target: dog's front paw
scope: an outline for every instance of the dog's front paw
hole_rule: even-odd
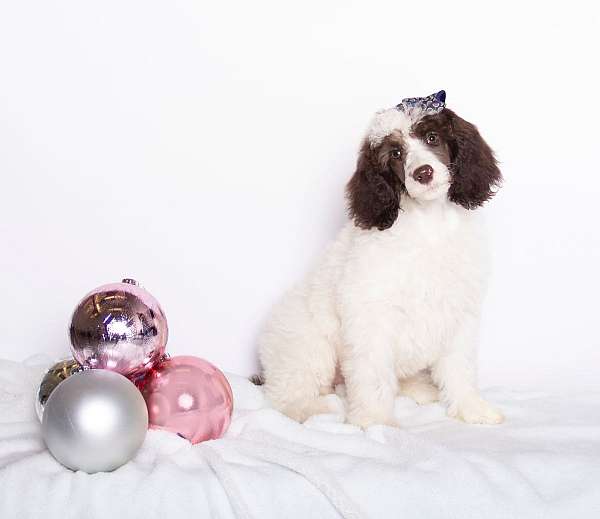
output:
[[[361,411],[350,411],[347,417],[347,422],[351,424],[356,425],[364,429],[374,425],[386,425],[395,427],[399,426],[392,415],[363,412]]]
[[[448,415],[470,424],[499,424],[504,421],[504,417],[502,413],[480,397],[478,396],[473,396],[456,404],[452,405],[448,408]]]

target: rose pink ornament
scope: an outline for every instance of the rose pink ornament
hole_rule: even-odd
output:
[[[225,433],[230,423],[233,404],[233,397],[231,387],[222,372],[209,362],[193,356],[175,356],[165,360],[156,366],[137,382],[148,407],[150,428],[165,430],[175,433],[195,444],[206,440],[219,438]]]
[[[106,369],[128,376],[138,376],[154,365],[164,356],[168,335],[168,329],[166,317],[157,300],[148,292],[131,279],[124,279],[123,282],[100,286],[85,296],[76,307],[71,320],[70,331],[71,349],[74,357],[83,367]]]

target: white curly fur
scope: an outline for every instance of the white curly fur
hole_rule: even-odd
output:
[[[350,222],[344,227],[317,267],[305,280],[290,291],[276,307],[260,339],[259,350],[265,381],[265,393],[275,407],[296,420],[303,421],[311,415],[333,411],[328,394],[332,393],[337,371],[341,371],[346,384],[347,420],[362,427],[378,424],[394,424],[394,400],[399,391],[421,403],[435,401],[439,397],[447,406],[450,415],[471,423],[500,423],[503,415],[481,398],[476,387],[476,346],[480,311],[487,273],[485,237],[480,225],[478,212],[470,211],[448,201],[449,171],[423,144],[407,134],[406,185],[409,196],[401,197],[402,211],[393,226],[385,231],[360,229]],[[425,163],[434,166],[433,188],[412,181],[410,171]],[[395,129],[403,129],[396,119]]]

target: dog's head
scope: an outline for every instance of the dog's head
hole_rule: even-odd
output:
[[[378,112],[374,117],[361,148],[356,170],[347,187],[350,214],[357,226],[367,229],[375,227],[382,231],[392,226],[399,214],[401,195],[423,202],[445,199],[469,209],[477,208],[492,197],[502,178],[492,151],[480,135],[476,127],[445,107],[445,92],[441,91],[426,98],[410,98],[393,108]]]

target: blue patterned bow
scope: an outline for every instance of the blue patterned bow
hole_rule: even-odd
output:
[[[446,92],[443,90],[425,97],[405,98],[400,104],[396,105],[396,109],[408,113],[418,109],[423,115],[436,114],[442,111],[445,106]]]

